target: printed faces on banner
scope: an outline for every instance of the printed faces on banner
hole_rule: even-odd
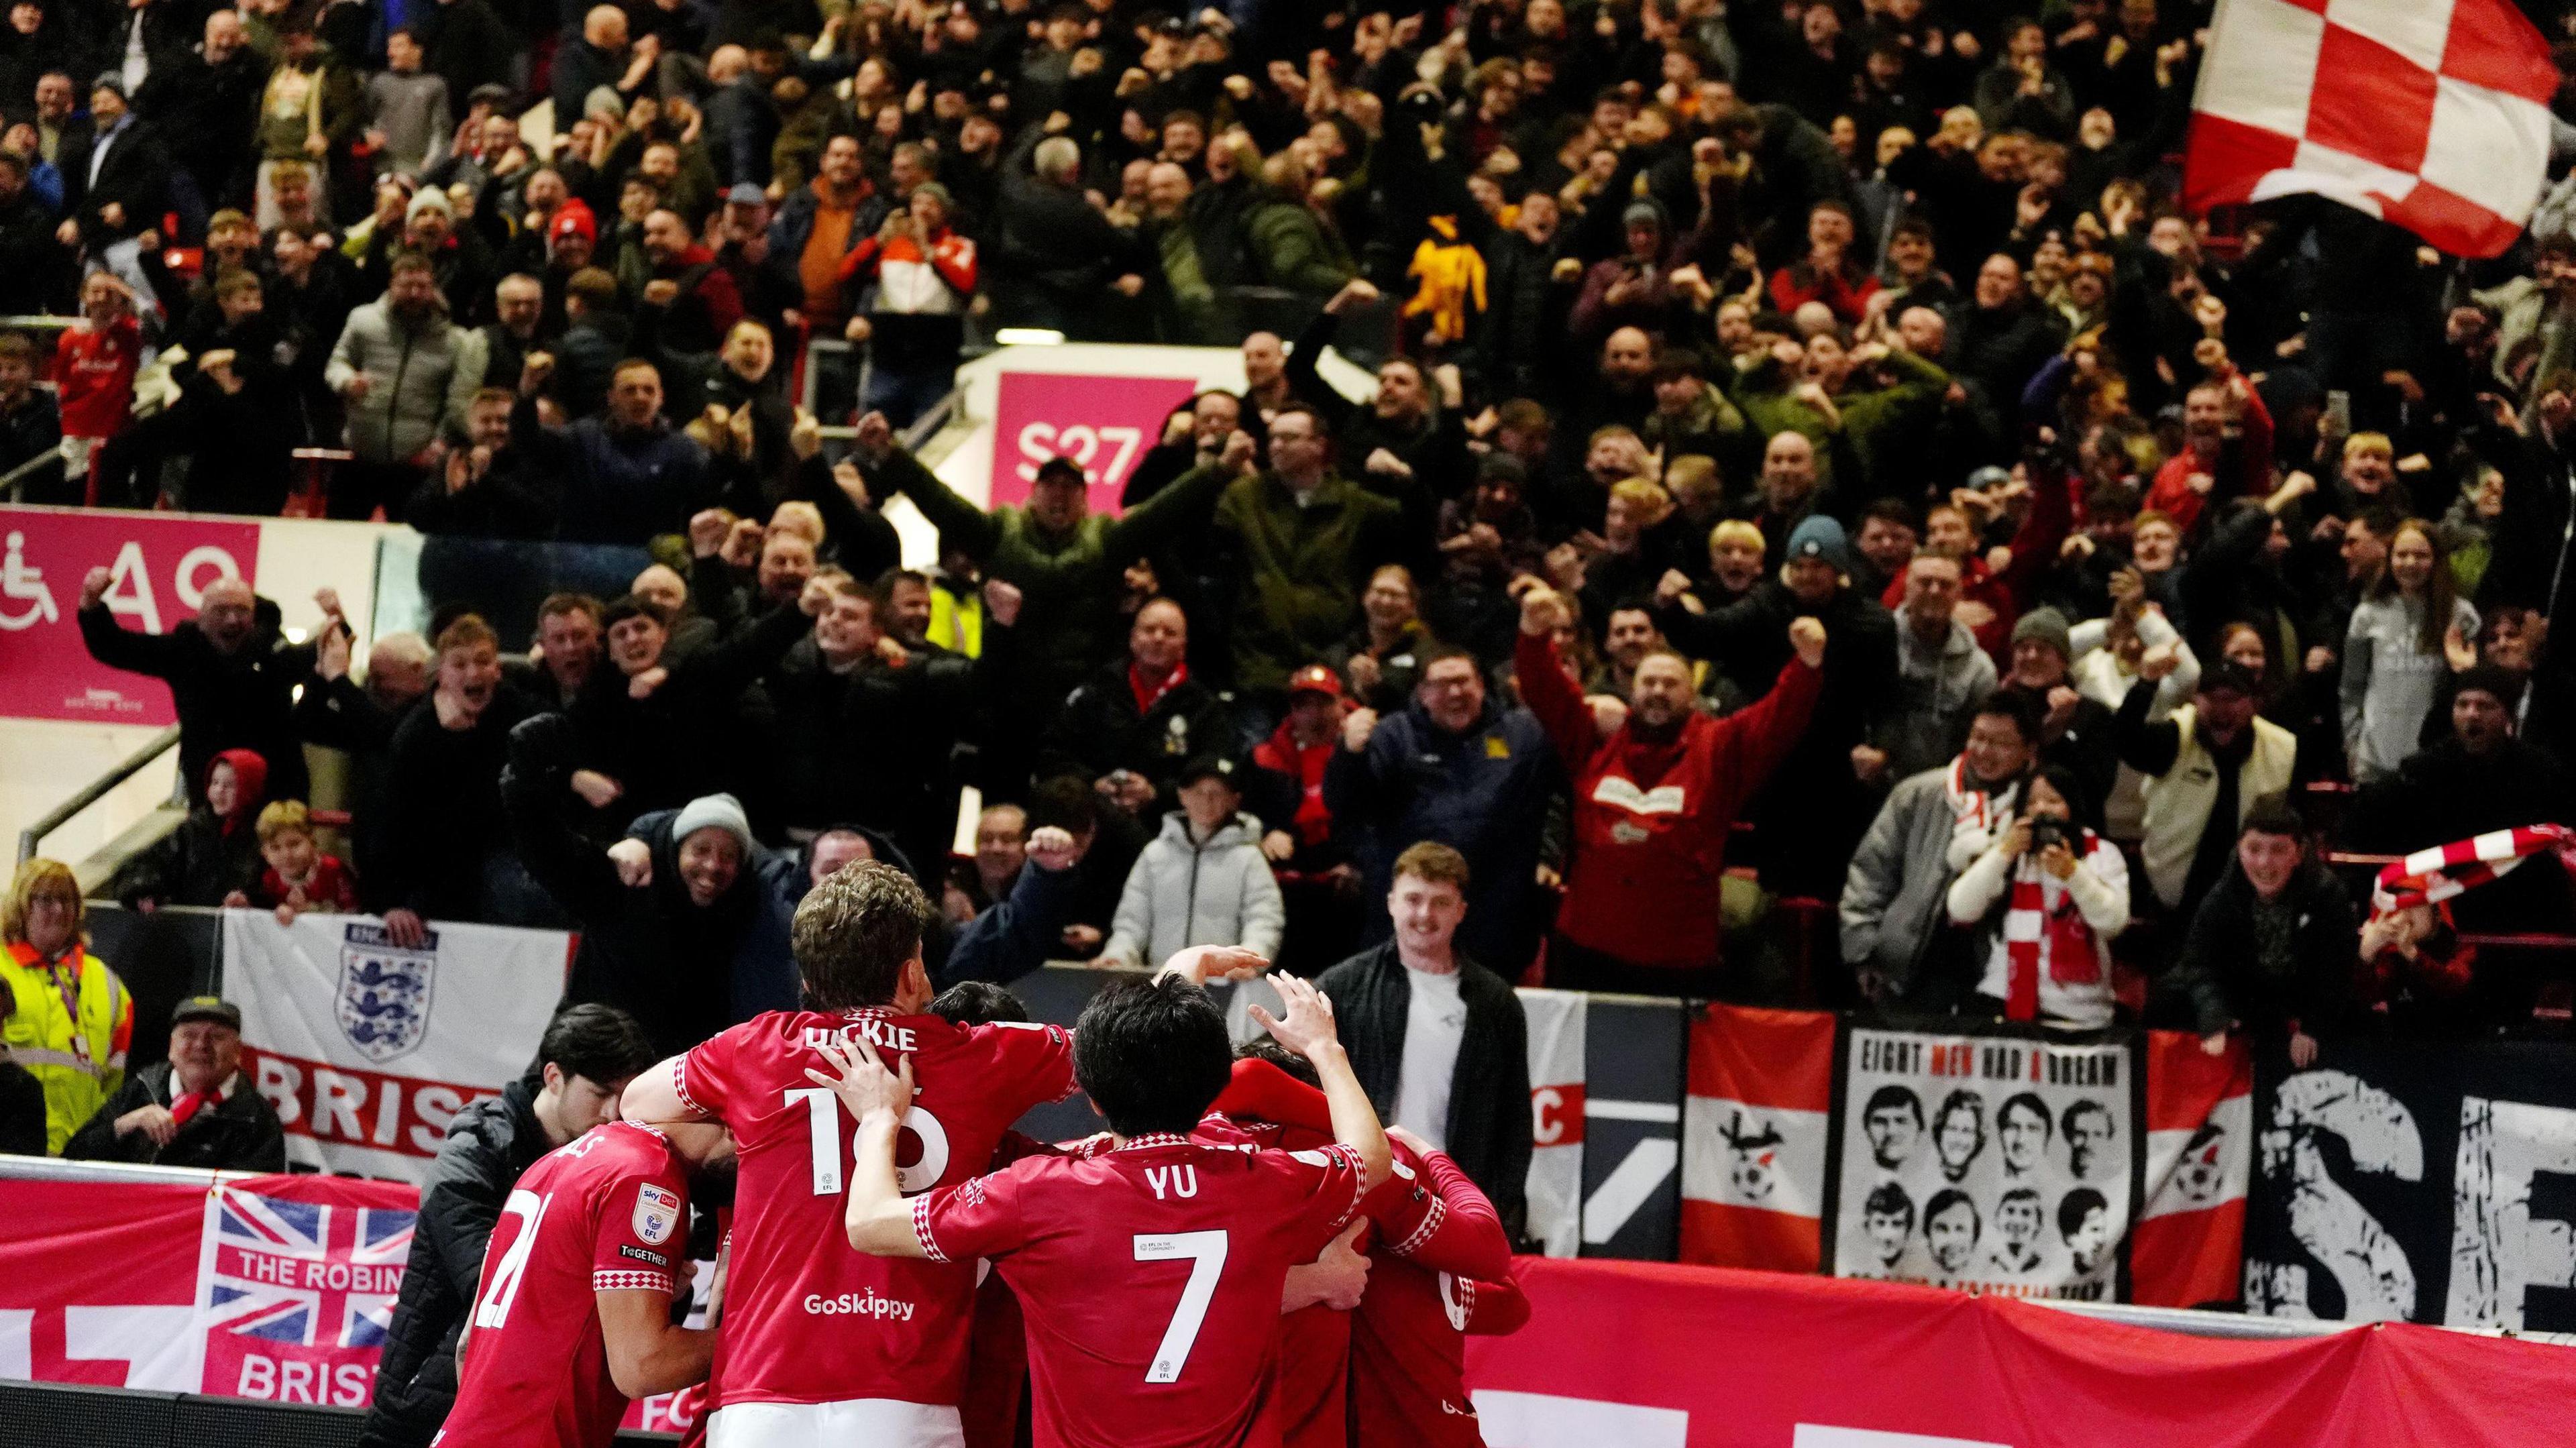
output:
[[[259,534],[258,525],[162,515],[0,507],[0,675],[13,685],[0,699],[0,713],[18,717],[162,725],[176,718],[165,685],[96,663],[79,636],[76,615],[84,576],[92,567],[110,567],[113,579],[104,601],[120,626],[158,636],[196,615],[207,587],[225,578],[253,578]]]
[[[2016,1295],[2115,1300],[2120,1289],[2120,1247],[2128,1234],[2134,1137],[2132,1055],[2127,1045],[2067,1046],[2009,1037],[1935,1036],[1854,1028],[1848,1034],[1834,1274],[1982,1289]]]
[[[1058,456],[1068,457],[1086,470],[1090,508],[1103,513],[1118,513],[1125,483],[1147,451],[1159,443],[1165,418],[1200,390],[1193,378],[1104,376],[1007,371],[999,377],[989,502],[994,508],[1025,502],[1039,466]]]

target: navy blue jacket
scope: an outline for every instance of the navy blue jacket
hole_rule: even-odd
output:
[[[1337,750],[1326,769],[1325,802],[1365,876],[1374,910],[1371,939],[1390,933],[1383,906],[1395,858],[1414,842],[1435,841],[1457,848],[1469,861],[1469,911],[1457,935],[1461,949],[1511,979],[1528,963],[1543,925],[1535,879],[1547,806],[1562,780],[1561,769],[1537,719],[1524,708],[1504,708],[1492,699],[1473,727],[1455,736],[1437,728],[1418,702],[1381,720],[1363,753]]]

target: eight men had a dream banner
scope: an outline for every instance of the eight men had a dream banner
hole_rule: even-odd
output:
[[[2139,1170],[2138,1073],[2130,1041],[2064,1045],[2016,1036],[1935,1035],[1853,1027],[1844,1032],[1842,1111],[1837,1115],[1838,1216],[1829,1266],[1834,1275],[1931,1284],[2026,1296],[2127,1301],[2124,1245],[2135,1216]]]
[[[2247,1310],[2274,1316],[2419,1322],[2530,1333],[2576,1333],[2576,1076],[2566,1042],[2327,1042],[2310,1069],[2293,1071],[2277,1050],[2261,1063],[2255,1115],[2260,1131],[2254,1219],[2249,1225],[2243,1279]]]
[[[2006,1027],[1916,1031],[1820,1014],[1710,1006],[1693,1025],[1685,1135],[1683,1261],[1951,1286],[2019,1296],[2187,1305],[2225,1301],[2235,1296],[2248,1168],[2249,1073],[2241,1047],[2211,1057],[2190,1036],[2118,1030],[2070,1036]]]

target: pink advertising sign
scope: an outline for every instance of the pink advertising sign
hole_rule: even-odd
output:
[[[999,377],[989,504],[995,507],[1024,502],[1039,465],[1056,456],[1068,456],[1084,467],[1089,479],[1089,504],[1094,511],[1116,513],[1125,483],[1147,451],[1157,444],[1165,418],[1200,389],[1193,378],[1008,372]]]
[[[0,694],[0,716],[164,726],[175,719],[168,688],[159,681],[109,668],[92,660],[81,640],[76,615],[84,576],[92,567],[109,567],[114,574],[106,603],[122,627],[162,635],[195,615],[206,587],[224,576],[255,580],[259,525],[155,513],[0,507],[0,676],[10,683]]]

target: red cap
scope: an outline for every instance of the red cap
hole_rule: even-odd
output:
[[[595,243],[597,236],[596,221],[586,203],[576,198],[565,201],[555,214],[548,227],[549,241],[559,240],[568,234],[577,232],[587,241]]]
[[[1292,696],[1302,693],[1320,693],[1339,700],[1344,696],[1340,679],[1332,669],[1323,664],[1310,664],[1299,669],[1290,677],[1287,690]]]

